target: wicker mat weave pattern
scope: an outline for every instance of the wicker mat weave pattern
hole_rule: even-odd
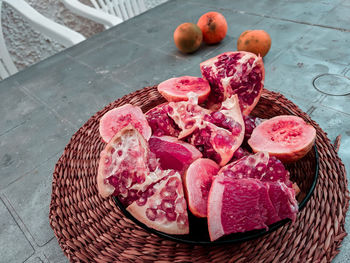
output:
[[[112,199],[103,199],[98,195],[95,181],[100,153],[104,147],[98,132],[99,120],[108,110],[127,103],[140,106],[144,112],[164,101],[157,91],[156,87],[147,87],[115,101],[89,119],[89,121],[74,134],[56,165],[53,176],[52,193],[49,218],[51,226],[66,256],[73,262],[237,262],[330,262],[338,252],[342,241],[345,236],[344,223],[346,212],[348,208],[349,195],[345,169],[333,146],[322,129],[294,104],[280,94],[264,90],[262,97],[257,107],[257,111],[266,112],[276,115],[287,111],[302,117],[316,128],[317,132],[316,144],[319,154],[319,179],[312,197],[303,210],[299,213],[296,221],[285,225],[274,232],[257,239],[239,244],[207,247],[182,244],[161,238],[144,230],[125,217],[116,206]]]

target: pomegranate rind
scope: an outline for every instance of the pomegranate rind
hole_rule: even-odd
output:
[[[241,110],[243,115],[247,115],[254,109],[260,98],[264,84],[265,72],[263,61],[261,57],[249,52],[241,51],[237,51],[235,52],[226,52],[200,63],[200,67],[203,78],[207,79],[211,87],[211,93],[208,99],[210,108],[215,109],[219,108],[220,103],[233,94],[237,94],[239,98]],[[255,81],[254,85],[250,85],[252,81]]]
[[[305,156],[311,149],[315,143],[316,135],[316,130],[312,125],[308,124],[301,118],[297,116],[287,115],[280,115],[264,121],[255,128],[252,133],[248,143],[254,152],[263,151],[267,151],[272,156],[274,156],[285,163],[295,162]]]
[[[138,177],[146,177],[148,172],[147,161],[149,158],[149,152],[147,143],[144,138],[132,125],[128,125],[120,130],[109,142],[104,149],[100,154],[100,158],[97,176],[97,185],[98,191],[101,196],[105,198],[113,194],[116,195],[120,193],[115,193],[116,190],[114,186],[108,182],[108,178],[113,175],[114,175],[116,171],[122,172],[123,168],[121,168],[124,159],[117,156],[118,154],[118,150],[123,150],[125,155],[128,150],[129,145],[122,145],[127,144],[128,140],[125,138],[130,138],[133,142],[133,150],[138,153],[138,158],[134,158],[133,164],[130,168],[129,172],[135,172]]]
[[[220,168],[218,164],[211,159],[201,158],[193,162],[188,168],[185,174],[184,179],[184,186],[189,208],[193,215],[200,217],[207,217],[207,209],[208,197],[212,182],[214,178],[217,174]]]
[[[219,163],[220,166],[223,166],[229,162],[229,161],[232,157],[235,151],[239,146],[239,145],[241,145],[236,143],[236,138],[228,131],[226,129],[220,128],[210,123],[207,123],[207,127],[211,127],[213,130],[212,137],[211,135],[210,141],[213,145],[213,149],[220,155],[221,159]],[[225,143],[218,143],[218,138],[225,138]]]
[[[218,177],[214,179],[214,180],[211,187],[208,198],[207,211],[208,231],[209,231],[210,240],[213,241],[219,238],[225,234],[222,223],[221,222],[221,217],[223,194],[225,190],[225,185],[220,182],[224,179],[223,178]]]
[[[154,194],[147,198],[146,204],[143,200],[140,206],[138,200],[129,205],[126,210],[135,218],[142,223],[151,228],[167,234],[178,235],[189,234],[189,227],[186,201],[184,195],[183,187],[180,174],[171,170],[159,171],[170,176],[165,177],[152,186]],[[172,191],[176,190],[176,199],[167,199],[161,196],[163,191],[175,182],[175,190],[172,186]],[[171,222],[167,217],[169,212],[176,217]],[[167,204],[175,203],[170,207],[163,207],[163,202]],[[152,211],[152,217],[148,214]]]
[[[202,78],[190,76],[183,76],[169,79],[160,83],[157,88],[159,93],[169,102],[174,101],[172,102],[183,101],[188,101],[189,97],[188,93],[193,92],[198,95],[198,103],[203,103],[208,97],[211,89],[208,81]]]
[[[183,174],[190,164],[194,161],[202,157],[202,154],[197,148],[190,144],[179,140],[177,138],[169,136],[162,136],[160,137],[152,136],[149,140],[150,151],[154,153],[158,159],[162,169],[173,169]]]
[[[118,131],[125,127],[129,124],[132,124],[144,137],[147,141],[151,137],[152,133],[151,127],[149,126],[147,121],[142,111],[139,107],[128,104],[113,109],[104,114],[101,119],[99,125],[99,131],[102,138],[104,142],[108,143]]]
[[[241,145],[244,139],[245,131],[245,125],[242,113],[240,108],[239,99],[237,95],[233,95],[224,101],[223,101],[221,106],[219,110],[222,113],[227,117],[228,117],[232,119],[240,125],[240,130],[238,134],[235,130],[231,129],[231,134],[232,132],[235,136],[236,134],[234,151],[236,151]]]

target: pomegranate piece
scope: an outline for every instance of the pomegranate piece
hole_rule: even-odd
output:
[[[190,101],[171,102],[165,105],[161,106],[161,113],[151,119],[148,117],[155,114],[146,113],[147,118],[151,126],[154,133],[160,130],[160,134],[164,134],[164,128],[168,127],[164,123],[164,119],[168,120],[167,123],[171,123],[168,118],[172,119],[180,131],[178,135],[178,139],[184,139],[199,149],[202,153],[204,157],[209,158],[217,162],[222,166],[226,164],[231,158],[236,150],[242,143],[244,135],[244,122],[240,111],[238,97],[235,94],[223,102],[222,107],[216,112],[212,112],[197,105],[195,97],[190,97]],[[159,112],[159,105],[156,112]]]
[[[237,179],[246,178],[251,178],[258,179],[262,181],[273,182],[277,182],[277,181],[285,183],[288,187],[292,187],[292,183],[289,179],[289,172],[285,168],[281,162],[281,161],[265,152],[258,152],[257,154],[245,156],[221,168],[218,174],[223,176]]]
[[[237,139],[239,145],[242,143],[245,131],[245,127],[243,119],[239,105],[239,101],[237,95],[232,95],[231,97],[226,99],[222,104],[218,111],[211,112],[211,114],[204,117],[205,120],[210,122],[214,124],[219,127],[229,130]]]
[[[247,197],[252,198],[253,202],[258,197],[259,212],[265,226],[269,225],[283,219],[288,218],[295,220],[298,207],[295,197],[295,192],[293,188],[292,183],[289,179],[289,173],[278,159],[274,157],[270,157],[267,152],[259,152],[253,155],[245,156],[238,160],[223,167],[218,173],[218,177],[227,178],[227,182],[231,182],[236,179],[239,183],[255,185],[253,188],[257,195],[253,196],[253,192],[247,192]],[[256,228],[253,228],[252,224],[257,222],[254,221],[250,222],[244,231],[263,228],[261,224],[257,223]],[[241,232],[241,230],[233,229],[224,231],[219,233],[230,233]],[[261,187],[259,189],[255,189],[257,184]],[[226,182],[223,178],[222,181]]]
[[[269,161],[269,157],[268,153],[264,152],[259,152],[254,155],[249,155],[242,158],[221,168],[219,172],[220,175],[237,179],[248,178],[252,178],[261,180],[264,176],[266,172],[268,163]]]
[[[197,150],[194,146],[188,143],[181,141],[174,137],[167,136],[163,136],[159,137],[152,136],[149,141],[150,151],[154,153],[157,159],[159,158],[160,167],[165,170],[168,169],[173,169],[183,174],[190,164],[197,159],[202,157],[201,152]]]
[[[237,96],[235,95],[225,100],[225,101],[219,111],[211,112],[190,101],[169,103],[169,107],[171,108],[169,115],[175,121],[182,131],[179,135],[179,139],[187,137],[186,140],[196,147],[202,152],[204,157],[212,159],[222,166],[226,164],[231,158],[236,150],[242,143],[244,134],[244,122],[240,110]]]
[[[221,237],[221,236],[233,233],[242,232],[258,229],[267,228],[265,222],[267,219],[267,212],[264,207],[266,198],[268,198],[267,189],[259,180],[248,178],[250,179],[235,179],[227,177],[219,177],[214,180],[209,194],[208,203],[208,228],[211,241],[213,241]],[[260,201],[261,197],[264,201]]]
[[[188,205],[190,210],[195,216],[200,217],[207,217],[207,207],[209,191],[212,183],[213,178],[217,175],[220,167],[213,161],[209,159],[201,159],[196,160],[190,165],[185,174],[184,179],[185,192],[187,197]]]
[[[293,183],[289,180],[289,177],[290,173],[286,170],[284,166],[280,160],[273,156],[270,156],[269,159],[266,169],[265,173],[261,179],[262,181],[275,182],[281,182],[285,184],[289,187],[292,187]]]
[[[181,131],[178,136],[179,140],[193,133],[194,130],[199,126],[203,119],[205,115],[210,114],[210,111],[199,106],[194,101],[190,100],[191,101],[171,102],[169,103],[168,114],[174,121],[180,129]]]
[[[251,151],[250,153],[247,149],[240,147],[235,151],[235,152],[231,160],[231,162],[234,162],[246,156],[251,155]]]
[[[210,91],[210,86],[207,80],[198,77],[186,76],[181,77],[173,78],[167,80],[163,82],[158,85],[158,90],[161,95],[168,101],[185,101],[189,100],[188,93],[193,91],[198,97],[198,103],[202,103],[208,98]]]
[[[243,115],[244,122],[245,126],[245,130],[244,139],[247,140],[250,138],[253,131],[258,125],[264,121],[264,120],[258,117],[248,116]]]
[[[97,177],[97,185],[100,195],[105,198],[111,195],[118,196],[123,204],[129,204],[138,198],[139,191],[145,187],[160,179],[161,178],[152,178],[149,174],[154,167],[158,165],[151,154],[150,156],[148,146],[144,138],[132,125],[128,125],[119,131],[110,141],[100,155],[100,159]]]
[[[164,103],[155,107],[148,111],[145,115],[148,122],[152,130],[154,136],[160,136],[167,135],[171,136],[178,137],[179,133],[180,133],[180,129],[173,120],[168,115],[169,109],[169,105],[168,103]]]
[[[200,62],[200,67],[203,77],[208,80],[211,87],[211,92],[208,99],[210,105],[214,108],[218,108],[218,105],[233,94],[237,94],[239,99],[241,111],[243,115],[248,115],[254,108],[260,98],[264,83],[265,73],[263,61],[261,57],[249,52],[239,51],[234,52],[226,52],[201,63]]]
[[[294,189],[281,182],[266,182],[266,185],[267,183],[269,187],[268,189],[268,193],[272,203],[273,204],[280,219],[290,218],[293,221],[295,221],[297,212],[298,212],[298,204],[295,198],[295,193]],[[268,224],[276,222],[277,220],[275,221],[271,220]]]
[[[308,124],[300,117],[289,115],[281,115],[270,119],[263,122],[254,129],[250,139],[249,138],[248,143],[254,152],[263,151],[267,151],[271,156],[275,156],[283,162],[293,162],[298,160],[305,156],[311,149],[314,144],[316,136],[316,131],[314,127]]]
[[[200,125],[191,136],[189,139],[190,143],[197,147],[202,153],[205,158],[209,158],[215,161],[221,166],[225,165],[232,157],[235,151],[239,146],[237,142],[236,137],[231,134],[228,130],[221,128],[209,122],[203,121]]]
[[[213,241],[224,235],[233,233],[242,232],[258,229],[268,229],[267,225],[271,224],[285,218],[289,218],[295,220],[298,207],[293,189],[288,187],[283,182],[263,182],[258,179],[251,178],[237,179],[222,176],[218,176],[214,180],[209,193],[208,204],[208,227],[211,240]]]
[[[152,131],[142,111],[139,107],[130,104],[127,104],[111,110],[104,114],[101,119],[99,125],[99,131],[102,138],[104,142],[108,143],[118,131],[130,124],[132,124],[144,137],[147,141],[151,137]]]
[[[158,173],[162,173],[162,175],[155,176],[163,178],[151,186],[142,194],[140,198],[127,207],[127,211],[138,220],[147,226],[156,230],[169,234],[189,234],[189,226],[186,201],[184,195],[182,183],[180,174],[172,170],[158,170]]]

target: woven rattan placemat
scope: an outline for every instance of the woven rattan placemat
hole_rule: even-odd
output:
[[[338,252],[342,241],[345,236],[344,223],[349,197],[345,169],[334,148],[324,131],[293,103],[280,94],[264,90],[262,97],[259,102],[260,109],[277,113],[283,108],[295,115],[300,116],[313,125],[317,131],[316,145],[319,153],[319,178],[314,193],[304,209],[299,213],[296,221],[285,225],[274,232],[257,239],[234,245],[206,246],[197,246],[179,243],[161,238],[144,230],[125,217],[117,207],[112,199],[103,199],[98,195],[95,180],[100,153],[105,145],[101,140],[98,132],[99,120],[105,112],[126,103],[130,103],[141,107],[144,112],[164,101],[157,91],[156,87],[147,87],[115,101],[93,116],[74,134],[55,167],[53,176],[52,191],[49,220],[60,245],[66,256],[73,262],[238,262],[330,262]]]

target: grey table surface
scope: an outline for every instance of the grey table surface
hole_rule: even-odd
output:
[[[297,1],[277,0],[245,1],[175,0],[166,3],[68,49],[0,82],[0,262],[67,262],[50,227],[48,218],[53,168],[72,135],[96,112],[112,101],[128,93],[175,76],[188,75],[200,76],[199,62],[223,52],[235,50],[238,36],[246,29],[264,29],[272,36],[272,48],[264,60],[266,73],[265,88],[281,92],[317,121],[332,141],[340,133],[342,137],[339,153],[348,171],[350,166],[350,96],[328,96],[313,89],[312,81],[318,74],[329,73],[350,76],[350,0]],[[202,13],[215,10],[224,14],[229,26],[227,36],[221,44],[210,46],[204,45],[193,55],[182,55],[174,45],[172,35],[178,24],[185,22],[196,22]],[[350,238],[346,236],[340,253],[333,262],[350,262]],[[346,230],[350,230],[349,214],[346,221]]]

